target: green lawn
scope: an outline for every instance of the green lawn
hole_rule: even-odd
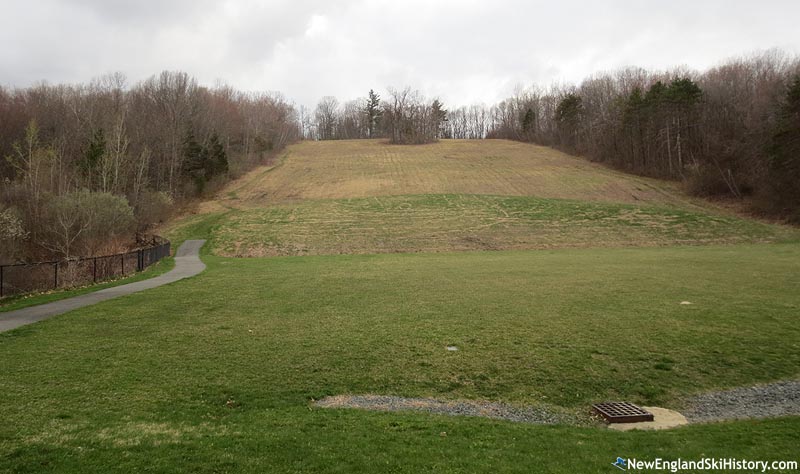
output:
[[[209,269],[200,276],[77,311],[0,335],[0,472],[600,472],[616,472],[611,464],[617,456],[664,458],[716,456],[758,459],[797,459],[800,418],[690,426],[666,432],[615,433],[595,426],[535,426],[479,419],[309,408],[309,400],[331,394],[358,393],[497,400],[513,404],[546,404],[558,410],[584,414],[592,401],[620,399],[681,409],[686,397],[705,390],[800,377],[800,244],[703,247],[365,255],[239,259],[205,256]],[[212,224],[196,222],[197,229],[213,230]],[[459,352],[445,351],[447,345],[459,346]]]

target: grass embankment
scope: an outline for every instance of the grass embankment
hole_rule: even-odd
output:
[[[515,404],[543,404],[582,414],[593,401],[622,398],[640,403],[680,408],[684,397],[705,390],[797,377],[799,364],[800,248],[797,244],[747,246],[358,256],[252,259],[206,258],[210,269],[196,278],[104,303],[0,335],[0,460],[7,471],[126,472],[132,470],[218,472],[310,471],[351,472],[492,471],[607,472],[616,456],[681,458],[726,456],[756,459],[793,459],[799,439],[797,418],[691,426],[658,433],[616,433],[592,427],[544,427],[475,419],[308,408],[310,399],[338,393],[371,393],[444,398],[490,399]]]

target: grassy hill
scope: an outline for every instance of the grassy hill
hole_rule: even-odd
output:
[[[407,146],[392,145],[380,140],[344,140],[340,141],[307,141],[291,146],[277,165],[273,168],[257,170],[230,186],[228,190],[235,205],[261,205],[313,199],[333,199],[418,194],[474,194],[541,197],[608,202],[687,205],[690,201],[670,183],[624,174],[550,148],[504,140],[444,140],[434,144]]]
[[[547,148],[502,140],[476,141],[450,140],[430,145],[394,146],[375,140],[306,142],[291,146],[276,166],[253,171],[201,206],[202,217],[185,221],[189,227],[212,216],[216,224],[210,233],[214,253],[227,256],[258,256],[564,248],[649,246],[768,242],[796,238],[799,234],[791,229],[739,218],[701,201],[688,198],[671,183],[623,174]],[[180,225],[168,232],[180,236]]]
[[[366,141],[295,144],[275,167],[255,170],[167,230],[175,243],[189,237],[211,239],[204,251],[208,271],[191,279],[102,303],[0,335],[0,473],[10,472],[565,472],[613,472],[616,457],[794,459],[800,439],[798,417],[691,425],[663,432],[614,432],[594,423],[587,417],[590,403],[619,399],[683,410],[689,397],[705,391],[800,377],[800,250],[795,229],[748,220],[681,194],[672,184],[623,175],[544,148],[502,141],[454,142],[405,147]],[[315,408],[312,400],[339,394],[371,394],[493,401],[544,408],[579,421],[573,425],[544,426],[465,417]]]

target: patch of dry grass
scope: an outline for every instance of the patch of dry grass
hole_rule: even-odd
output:
[[[216,204],[221,206],[248,207],[309,199],[333,199],[416,194],[466,194],[543,197],[592,201],[650,204],[690,205],[692,201],[680,192],[673,183],[628,175],[546,147],[504,140],[446,140],[433,144],[414,146],[396,146],[377,140],[349,140],[345,141],[307,141],[291,146],[276,166],[259,168],[229,186],[219,194]]]

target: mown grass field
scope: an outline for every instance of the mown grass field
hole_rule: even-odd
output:
[[[369,142],[299,143],[276,167],[259,169],[234,183],[198,211],[165,229],[175,246],[188,237],[210,239],[202,254],[209,268],[197,277],[93,306],[0,335],[0,472],[562,472],[613,473],[615,457],[667,458],[731,457],[768,460],[797,460],[799,417],[691,425],[663,432],[612,432],[587,417],[591,402],[619,399],[682,410],[692,395],[712,390],[800,377],[800,246],[795,229],[748,220],[686,197],[668,183],[631,177],[543,148],[507,142],[445,142],[431,146],[397,147]],[[578,417],[575,425],[543,426],[463,417],[314,408],[312,401],[328,395],[369,394],[498,401],[519,406],[541,406]]]
[[[180,221],[167,231],[173,234],[186,233],[179,228],[213,220],[211,251],[218,255],[251,257],[285,255],[310,255],[606,247],[625,247],[770,242],[799,239],[800,233],[795,229],[744,219],[705,202],[687,197],[672,183],[627,175],[548,148],[501,140],[476,141],[449,140],[429,145],[398,147],[374,140],[304,142],[291,147],[275,166],[260,168],[231,184],[214,198],[200,206],[200,216]]]
[[[796,377],[799,368],[800,246],[789,244],[651,249],[606,249],[249,259],[206,257],[210,269],[199,277],[91,307],[0,335],[1,406],[0,457],[7,472],[127,472],[131,470],[214,472],[314,471],[341,472],[401,471],[406,472],[607,472],[617,455],[648,457],[732,456],[792,460],[799,440],[796,418],[691,426],[659,433],[618,433],[591,426],[537,426],[466,418],[311,409],[308,402],[329,394],[359,393],[497,400],[519,405],[544,404],[558,410],[585,415],[589,403],[612,398],[679,408],[688,395],[711,389]],[[459,346],[459,352],[445,351],[447,345]]]

